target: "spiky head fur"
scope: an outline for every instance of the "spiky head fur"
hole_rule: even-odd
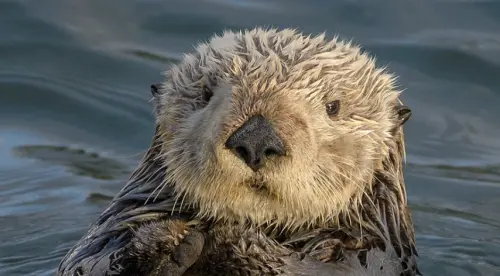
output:
[[[186,55],[181,63],[172,67],[168,72],[158,100],[157,119],[163,141],[161,157],[165,162],[166,178],[164,184],[173,187],[181,203],[197,207],[200,216],[239,222],[245,221],[258,225],[269,224],[292,228],[329,225],[343,215],[359,214],[363,195],[371,192],[377,173],[382,171],[398,181],[394,187],[404,194],[401,173],[402,133],[399,129],[397,113],[399,91],[395,88],[393,76],[376,67],[373,59],[354,45],[335,38],[327,42],[323,36],[305,37],[291,29],[279,30],[255,29],[238,33],[226,32],[197,47],[196,53]],[[251,116],[259,114],[267,118],[285,144],[287,156],[270,160],[263,169],[256,174],[223,145],[226,139]],[[334,118],[327,114],[325,104],[336,100],[340,100],[340,111]],[[207,103],[202,96],[203,87],[213,90],[213,97]],[[253,190],[250,184],[257,182],[265,187],[265,192]],[[388,168],[383,163],[391,157],[395,159]]]

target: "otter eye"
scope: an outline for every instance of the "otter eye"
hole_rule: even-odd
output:
[[[209,102],[211,98],[213,95],[213,93],[211,89],[205,86],[204,85],[202,92],[202,98],[205,102]]]
[[[338,100],[336,100],[326,104],[326,110],[328,115],[331,116],[336,116],[340,109],[340,101]]]

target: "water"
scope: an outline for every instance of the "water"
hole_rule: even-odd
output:
[[[405,170],[409,199],[414,219],[423,275],[500,275],[500,125],[500,1],[400,1],[347,1],[181,0],[172,1],[36,0],[2,1],[0,5],[0,275],[53,275],[57,265],[70,246],[85,233],[89,225],[107,205],[110,198],[119,190],[149,144],[152,133],[152,108],[149,102],[149,85],[162,79],[161,72],[198,42],[225,28],[243,28],[255,26],[298,27],[301,31],[315,33],[325,31],[329,37],[337,34],[361,44],[400,77],[400,84],[405,87],[404,100],[413,110],[413,116],[406,126],[408,164]]]

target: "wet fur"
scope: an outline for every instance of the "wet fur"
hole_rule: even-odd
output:
[[[328,41],[322,36],[306,37],[292,30],[272,30],[254,29],[238,33],[227,32],[204,43],[167,72],[165,81],[154,94],[156,129],[151,147],[129,182],[119,193],[85,236],[68,253],[59,266],[59,275],[71,275],[75,270],[90,276],[89,269],[144,275],[308,275],[313,271],[318,275],[412,275],[418,274],[413,226],[407,204],[402,168],[404,145],[402,126],[410,114],[401,104],[394,77],[375,65],[374,60],[351,43],[335,39]],[[226,139],[251,116],[262,114],[271,121],[275,130],[285,143],[287,155],[280,160],[270,159],[261,173],[255,174],[223,146]],[[334,100],[341,100],[340,114],[330,118],[325,111],[325,104]],[[208,103],[201,95],[204,85],[215,93]],[[255,191],[255,184],[263,188]]]

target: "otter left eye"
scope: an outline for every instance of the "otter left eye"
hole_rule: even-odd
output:
[[[202,98],[205,102],[209,102],[211,98],[213,95],[213,93],[211,89],[205,86],[204,85],[202,92]]]
[[[327,104],[326,105],[326,110],[328,115],[331,116],[336,116],[340,109],[340,101],[338,100],[336,100]]]

